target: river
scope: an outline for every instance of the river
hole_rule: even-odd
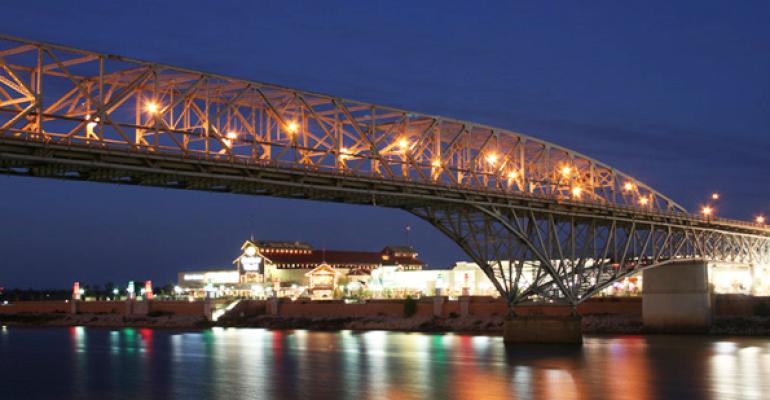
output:
[[[727,338],[692,336],[586,336],[583,347],[537,346],[504,347],[500,337],[463,335],[381,332],[351,332],[275,331],[237,328],[182,332],[150,329],[42,328],[0,327],[0,399],[281,399],[304,398],[335,399],[566,399],[653,399],[660,398],[753,399],[770,398],[770,338]]]

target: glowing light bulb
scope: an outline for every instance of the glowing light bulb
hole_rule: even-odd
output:
[[[720,198],[720,194],[715,192],[715,194],[714,192],[711,196],[711,198],[714,200],[719,200]]]
[[[565,166],[561,168],[561,174],[565,176],[569,176],[572,171],[571,167],[567,166]]]
[[[90,121],[87,123],[87,127],[89,131],[89,133],[93,133],[93,129],[97,126],[99,121],[99,117],[95,117],[92,121],[90,114],[85,116],[86,121]]]
[[[295,121],[289,121],[286,126],[286,130],[290,133],[296,133],[299,129],[299,124]]]
[[[517,178],[518,176],[518,171],[514,170],[513,170],[509,172],[508,173],[507,175],[508,179],[513,180]]]
[[[399,148],[402,150],[407,150],[409,146],[409,141],[405,138],[400,138],[397,143]]]
[[[432,167],[437,168],[441,167],[441,161],[437,159],[436,159],[431,162]]]
[[[486,156],[486,158],[487,162],[492,165],[496,164],[498,158],[497,154],[493,153],[491,153]]]
[[[704,206],[701,211],[704,216],[708,216],[712,214],[713,212],[713,208],[709,206]]]
[[[633,190],[634,186],[633,183],[629,182],[626,182],[623,187],[623,188],[625,191],[629,191]]]
[[[234,140],[238,138],[238,134],[236,132],[230,131],[226,134],[227,139]]]
[[[649,198],[645,197],[640,197],[639,200],[639,204],[643,206],[645,206],[649,204]]]
[[[756,217],[755,220],[758,224],[764,224],[765,222],[765,217],[761,215],[760,215]]]
[[[159,106],[156,102],[152,101],[146,102],[145,109],[148,113],[153,114],[157,113],[159,110]]]
[[[571,191],[573,197],[578,198],[580,198],[582,193],[582,188],[575,186],[577,187],[573,187]]]

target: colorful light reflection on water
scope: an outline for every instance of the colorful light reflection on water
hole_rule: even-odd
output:
[[[408,398],[539,399],[577,398],[582,399],[647,399],[666,398],[759,399],[770,392],[770,381],[762,378],[770,373],[770,339],[650,336],[588,337],[582,348],[537,346],[504,347],[499,337],[419,333],[275,331],[259,329],[215,329],[191,332],[125,328],[116,330],[75,327],[64,329],[28,329],[8,327],[0,332],[0,392],[4,398],[152,398],[175,399],[208,398],[212,399],[293,398],[376,399]]]

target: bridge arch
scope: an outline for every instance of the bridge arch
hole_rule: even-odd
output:
[[[631,176],[573,150],[522,134],[471,122],[413,112],[258,82],[0,35],[0,172],[8,174],[239,193],[381,205],[405,210],[427,220],[451,238],[479,264],[510,304],[533,300],[577,304],[604,285],[645,266],[681,259],[767,260],[770,230],[764,225],[692,215],[674,201]],[[529,278],[523,273],[525,265],[533,272]]]

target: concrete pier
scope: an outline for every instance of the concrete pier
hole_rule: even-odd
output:
[[[504,321],[503,339],[506,344],[582,344],[581,316],[517,316]]]
[[[666,333],[700,333],[708,331],[711,325],[711,300],[708,285],[708,271],[705,261],[685,264],[673,264],[643,271],[644,287],[643,291],[642,310],[644,329],[649,332]]]

